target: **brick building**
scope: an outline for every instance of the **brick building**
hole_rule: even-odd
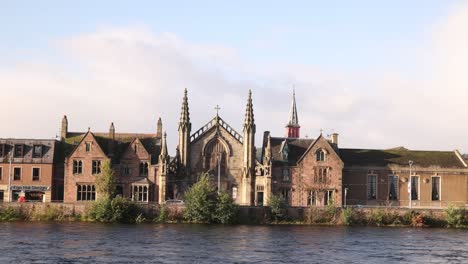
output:
[[[23,139],[0,139],[0,200],[16,202],[20,196],[24,196],[27,201],[49,202],[52,200],[53,180],[58,177],[60,180],[60,175],[55,174],[54,161],[56,142],[55,140]]]

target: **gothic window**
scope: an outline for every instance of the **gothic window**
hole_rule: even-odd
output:
[[[77,201],[94,201],[96,198],[96,192],[95,185],[88,184],[78,184],[77,187]]]
[[[377,197],[377,175],[367,175],[367,199],[370,200],[375,200]]]
[[[73,174],[82,174],[82,161],[80,160],[73,160]]]
[[[146,176],[148,175],[149,167],[149,163],[147,162],[141,162],[140,165],[140,176]]]
[[[99,160],[93,160],[92,163],[92,174],[100,174],[101,172],[101,161]]]
[[[220,176],[224,176],[226,172],[226,162],[227,164],[226,157],[226,151],[224,146],[219,140],[215,140],[211,142],[210,142],[208,146],[206,147],[205,158],[205,167],[207,170],[211,170],[213,172],[217,175],[218,169],[218,163],[219,161]]]
[[[434,177],[432,177],[432,201],[439,201],[440,199],[440,182],[440,177],[436,176]]]
[[[388,199],[391,200],[398,200],[399,181],[399,177],[394,175],[390,175],[389,178],[389,195]]]
[[[411,200],[419,200],[419,177],[417,176],[411,176]]]
[[[318,149],[316,152],[316,161],[325,161],[326,157],[325,158],[326,154],[325,151],[322,149]]]

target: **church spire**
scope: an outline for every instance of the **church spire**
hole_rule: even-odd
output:
[[[178,147],[180,159],[180,164],[185,168],[185,172],[188,173],[189,163],[189,157],[190,153],[189,151],[191,126],[189,114],[188,98],[187,93],[187,89],[184,90],[184,95],[181,109],[181,113],[179,125],[179,143]]]
[[[300,127],[298,119],[298,118],[295,95],[295,90],[293,87],[293,92],[292,101],[288,123],[286,127],[286,137],[291,138],[299,138]]]
[[[256,152],[255,145],[255,133],[256,127],[254,121],[252,98],[252,93],[249,89],[244,125],[243,134],[243,150],[244,148],[243,166],[242,171],[243,173],[241,185],[241,204],[250,206],[254,203],[255,169],[256,156],[255,153]]]
[[[166,159],[168,154],[166,138],[167,136],[166,132],[164,132],[164,134],[162,138],[161,145],[161,152],[159,157],[160,163],[164,162]]]
[[[249,92],[246,108],[245,118],[244,125],[244,129],[254,127],[254,117],[253,110],[252,97],[252,93],[250,89]]]

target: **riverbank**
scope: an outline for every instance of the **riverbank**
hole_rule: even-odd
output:
[[[466,209],[451,207],[444,209],[419,209],[397,208],[340,208],[332,206],[321,208],[287,208],[278,214],[273,214],[269,207],[239,207],[237,213],[235,224],[266,225],[320,225],[353,226],[382,226],[405,227],[433,227],[468,228],[468,214]],[[189,223],[184,217],[184,207],[175,205],[170,206],[127,204],[118,204],[110,209],[98,207],[96,217],[96,205],[93,210],[93,203],[87,204],[21,203],[0,204],[0,221],[47,221],[70,222],[82,221],[87,222],[159,223]]]

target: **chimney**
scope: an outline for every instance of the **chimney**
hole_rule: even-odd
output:
[[[337,147],[338,145],[338,135],[340,134],[336,133],[332,133],[331,136],[331,143],[336,145]]]
[[[156,135],[157,134],[156,136],[160,138],[162,138],[162,121],[160,116],[157,122],[157,131]]]

